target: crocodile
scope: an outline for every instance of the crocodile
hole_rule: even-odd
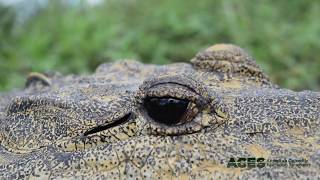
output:
[[[257,64],[254,58],[238,46],[230,44],[217,44],[198,52],[189,63],[176,63],[165,65],[144,64],[130,59],[116,62],[100,64],[92,75],[62,75],[56,72],[46,73],[30,73],[23,89],[0,94],[0,179],[177,179],[312,179],[320,176],[320,93],[306,90],[298,92],[282,88],[271,82],[269,78]]]

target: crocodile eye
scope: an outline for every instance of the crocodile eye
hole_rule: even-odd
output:
[[[152,118],[155,121],[162,124],[169,125],[179,125],[189,121],[195,116],[198,111],[196,108],[195,104],[194,104],[188,100],[175,98],[171,97],[147,97],[144,102],[144,106],[147,112],[148,116]]]
[[[168,135],[173,136],[183,134],[188,134],[198,132],[207,127],[215,128],[227,120],[225,113],[226,107],[221,101],[219,95],[214,92],[208,92],[206,87],[202,83],[195,80],[187,75],[168,75],[164,74],[146,81],[139,87],[139,90],[136,95],[136,102],[138,106],[137,113],[141,118],[140,125],[142,128],[143,133],[155,135]]]
[[[172,98],[171,98],[148,97],[145,101],[145,107],[147,111],[148,115],[156,121],[164,124],[169,125],[180,124],[178,123],[185,120],[183,120],[183,116],[187,109],[189,102],[190,101],[180,99]]]

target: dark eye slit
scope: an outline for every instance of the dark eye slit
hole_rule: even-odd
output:
[[[102,131],[106,130],[110,128],[115,127],[124,123],[128,121],[128,120],[131,115],[131,113],[128,113],[128,114],[117,120],[109,124],[103,125],[98,126],[91,129],[87,131],[82,135],[84,136],[88,136],[88,135],[96,133]]]

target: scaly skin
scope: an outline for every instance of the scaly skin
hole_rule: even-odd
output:
[[[180,63],[161,66],[155,65],[146,65],[133,61],[125,61],[100,65],[92,76],[64,76],[57,74],[46,74],[32,73],[27,79],[26,88],[23,90],[0,95],[0,141],[0,179],[22,179],[35,178],[46,179],[63,178],[78,179],[82,177],[90,179],[104,178],[109,179],[228,179],[240,179],[272,178],[276,179],[315,178],[320,176],[320,93],[308,91],[298,92],[279,88],[273,84],[249,55],[241,49],[233,45],[220,44],[211,47],[199,53],[191,60],[191,64]],[[145,101],[147,97],[171,97],[189,100],[189,106],[185,120],[176,124],[166,125],[151,118],[146,110]],[[307,159],[310,164],[306,167],[282,167],[228,168],[227,165],[231,157],[237,158],[262,157],[266,159]]]

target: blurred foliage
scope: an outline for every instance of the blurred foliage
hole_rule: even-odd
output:
[[[274,82],[284,87],[297,90],[306,89],[320,90],[320,40],[320,24],[318,19],[320,15],[320,1],[302,0],[281,1],[238,0],[205,0],[197,1],[187,0],[183,1],[177,0],[108,0],[97,6],[89,6],[84,2],[70,6],[65,5],[62,0],[53,0],[45,7],[41,8],[30,18],[22,24],[15,25],[15,14],[12,9],[0,6],[0,90],[6,90],[23,86],[25,76],[32,71],[48,71],[57,70],[63,73],[90,73],[101,63],[126,58],[136,59],[146,63],[162,64],[180,61],[188,61],[200,50],[217,43],[235,43],[250,52]]]

